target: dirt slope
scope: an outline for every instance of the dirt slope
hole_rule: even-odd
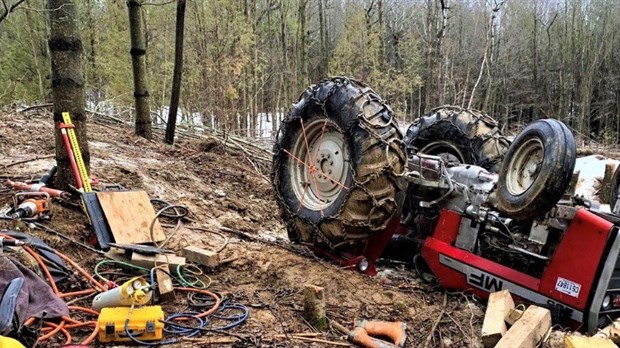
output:
[[[377,277],[371,278],[318,260],[307,252],[300,254],[290,250],[304,250],[297,247],[290,248],[273,199],[270,183],[261,177],[242,155],[225,150],[222,146],[206,146],[197,140],[180,139],[173,148],[138,138],[132,134],[132,129],[123,125],[103,124],[90,120],[88,125],[92,174],[107,183],[119,183],[130,189],[144,189],[153,197],[190,207],[192,221],[186,222],[185,226],[208,226],[212,229],[220,225],[237,229],[274,242],[270,244],[238,238],[232,235],[222,257],[237,259],[209,273],[213,282],[211,288],[227,292],[237,302],[251,307],[250,318],[246,324],[230,331],[250,339],[233,346],[294,347],[326,347],[331,345],[286,340],[273,340],[274,334],[310,332],[310,328],[301,317],[304,282],[326,287],[328,316],[349,325],[354,318],[405,321],[408,325],[408,347],[424,346],[432,326],[442,312],[444,292],[421,283],[410,271],[391,268]],[[52,116],[39,110],[39,114],[0,113],[0,121],[3,125],[0,135],[0,177],[36,178],[54,164],[52,157],[5,168],[9,164],[22,160],[54,154]],[[482,306],[463,293],[448,294],[445,311],[429,343],[431,347],[449,346],[462,347],[478,346],[482,317]],[[48,225],[81,241],[87,241],[92,233],[83,214],[76,208],[55,204],[53,220]],[[172,240],[170,248],[191,244],[215,248],[223,242],[220,237],[183,227]],[[54,247],[61,248],[92,271],[93,263],[101,257],[57,238],[37,231],[32,231]],[[164,306],[167,311],[185,309],[185,296],[178,295],[175,303]],[[329,332],[323,338],[343,342],[335,332]],[[0,199],[2,205],[11,199],[3,190]],[[87,332],[74,331],[78,339],[85,337]],[[0,228],[9,226],[8,222],[0,222]],[[57,345],[57,341],[48,343],[49,347]],[[266,175],[269,168],[261,168]]]

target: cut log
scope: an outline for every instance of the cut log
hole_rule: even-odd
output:
[[[505,320],[514,309],[514,303],[510,293],[507,289],[502,291],[491,293],[488,302],[482,328],[482,337],[483,345],[488,348],[494,347],[506,332],[507,328]]]
[[[313,327],[320,331],[326,331],[328,328],[328,322],[326,316],[326,310],[324,292],[324,288],[308,284],[306,284],[304,290],[304,309],[303,316]]]
[[[617,348],[617,347],[612,340],[604,338],[593,337],[577,336],[566,336],[564,341],[566,348]]]
[[[550,328],[552,323],[550,310],[533,305],[528,307],[521,317],[500,340],[495,347],[498,348],[532,348],[536,347],[538,343],[545,335]]]

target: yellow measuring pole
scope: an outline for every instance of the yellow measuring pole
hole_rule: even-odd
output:
[[[67,132],[71,145],[72,146],[76,164],[78,168],[83,185],[84,192],[92,192],[92,186],[91,188],[90,178],[88,174],[83,160],[81,150],[78,143],[75,132],[74,128],[67,128]],[[67,125],[73,125],[70,116],[68,112],[62,112],[63,122]]]

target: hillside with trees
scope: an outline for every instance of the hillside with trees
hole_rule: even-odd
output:
[[[617,31],[620,8],[612,2],[600,0],[491,1],[409,0],[200,0],[187,2],[183,75],[180,105],[184,122],[192,115],[200,115],[210,124],[232,130],[260,128],[259,114],[282,115],[306,86],[331,75],[353,76],[368,83],[386,99],[402,119],[409,121],[439,105],[452,104],[484,110],[509,127],[543,117],[556,117],[581,134],[609,144],[618,144],[620,96],[620,38]],[[77,24],[83,43],[83,70],[88,109],[127,118],[132,114],[133,96],[128,11],[124,0],[76,0]],[[0,13],[0,104],[34,105],[50,101],[51,95],[47,2],[40,0],[12,1]],[[175,1],[141,0],[145,34],[147,78],[151,110],[163,118],[167,117],[174,63],[175,29]],[[156,115],[153,122],[163,122]]]

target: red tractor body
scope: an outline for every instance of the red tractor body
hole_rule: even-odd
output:
[[[590,331],[594,331],[598,327],[600,318],[620,311],[620,263],[618,259],[620,244],[618,229],[610,222],[585,209],[579,209],[574,217],[541,277],[537,278],[518,271],[454,246],[459,230],[461,218],[459,214],[446,210],[442,211],[433,234],[424,241],[422,255],[443,288],[457,290],[467,290],[483,298],[487,298],[489,293],[506,289],[519,298],[547,307],[555,311],[559,319],[565,322],[569,320],[573,327],[582,325]],[[609,295],[608,305],[603,308],[604,297]]]

